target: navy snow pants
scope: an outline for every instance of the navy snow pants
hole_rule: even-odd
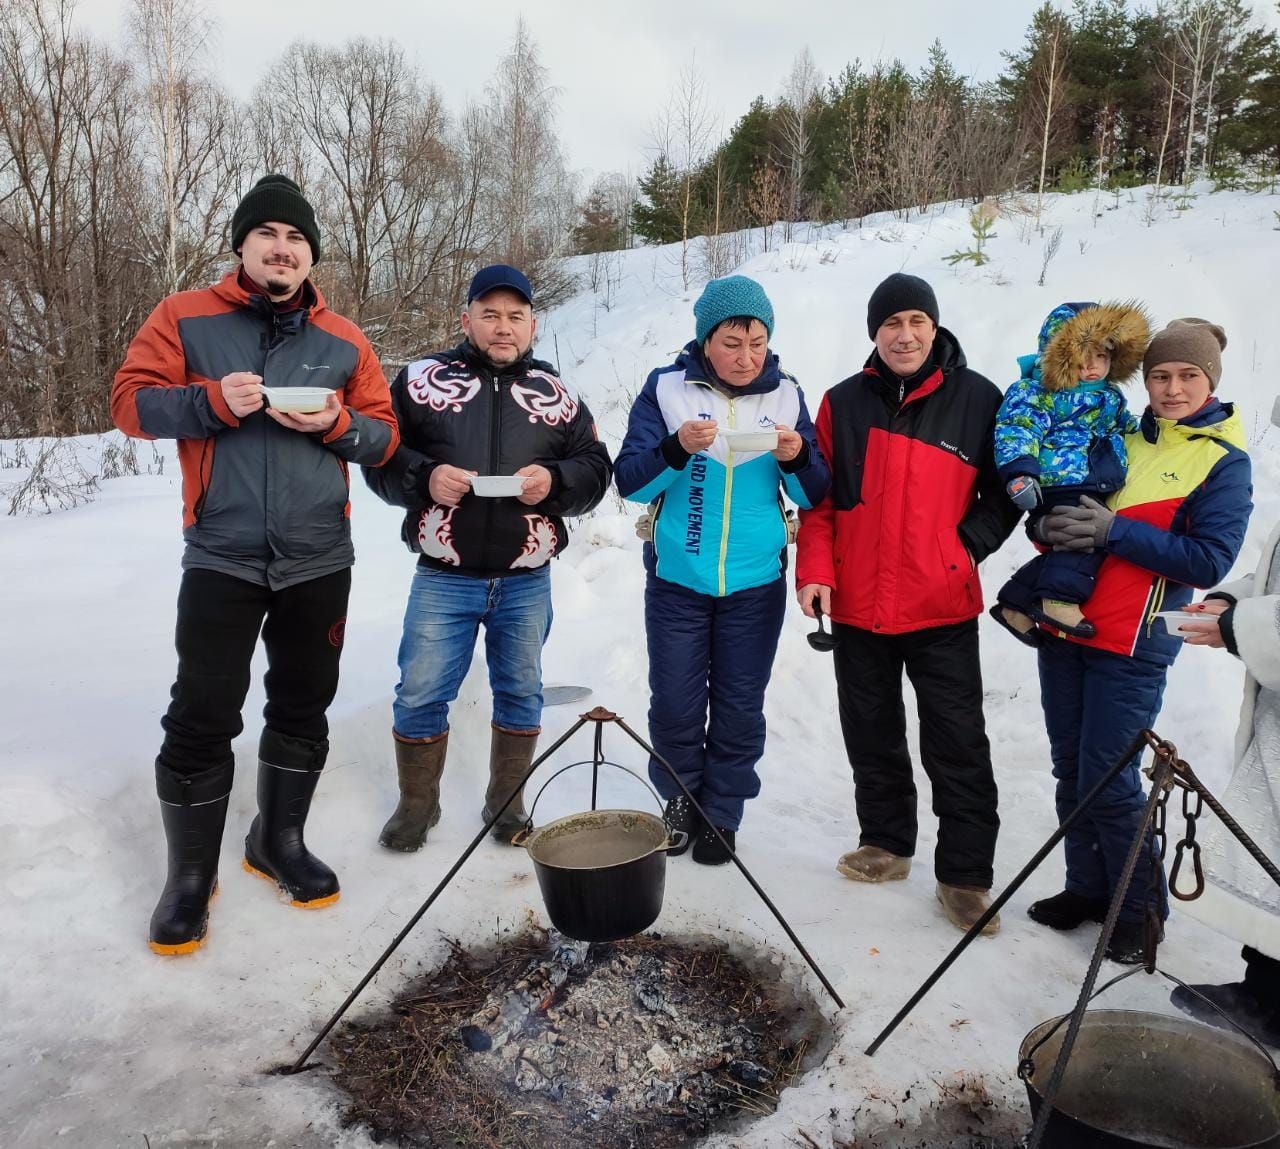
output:
[[[1055,777],[1057,813],[1060,825],[1113,765],[1140,730],[1151,727],[1159,713],[1168,666],[1101,650],[1046,635],[1038,648],[1041,694]],[[1139,825],[1146,799],[1139,770],[1140,752],[1097,799],[1065,839],[1066,890],[1081,896],[1110,899],[1116,891],[1123,866]],[[1120,921],[1141,922],[1149,892],[1150,864],[1142,855],[1122,907]],[[1157,877],[1159,913],[1167,918],[1167,887],[1162,866]]]
[[[1036,556],[1019,568],[998,593],[998,602],[1027,614],[1029,607],[1039,608],[1041,598],[1083,605],[1093,592],[1099,569],[1106,556],[1105,550],[1098,548],[1086,551],[1047,551]],[[1079,505],[1080,496],[1085,495],[1104,502],[1108,495],[1094,487],[1070,486],[1042,489],[1043,504],[1028,517],[1034,520],[1052,512],[1057,507]]]
[[[755,769],[765,746],[764,692],[770,677],[783,620],[787,594],[785,578],[720,597],[699,593],[648,573],[645,594],[645,614],[651,698],[648,720],[651,745],[675,770],[718,829],[738,830],[746,801],[759,793],[761,783]],[[648,773],[657,791],[667,801],[681,792],[662,763],[651,759]]]

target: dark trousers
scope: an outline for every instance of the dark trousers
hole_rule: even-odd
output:
[[[1059,823],[1066,820],[1142,729],[1151,727],[1159,713],[1168,667],[1046,636],[1038,648],[1042,703],[1050,744]],[[1065,838],[1066,890],[1081,896],[1110,899],[1116,891],[1123,866],[1141,819],[1146,799],[1139,769],[1141,751],[1100,795]],[[1119,920],[1140,922],[1150,893],[1151,863],[1142,856],[1124,900]],[[1156,900],[1162,916],[1168,915],[1163,867],[1158,867]]]
[[[932,784],[933,810],[940,824],[933,868],[939,881],[988,889],[993,884],[993,861],[999,825],[998,796],[985,729],[977,620],[896,635],[883,635],[841,624],[832,625],[838,641],[834,652],[841,726],[855,785],[855,802],[860,828],[860,845],[874,845],[901,856],[913,856],[917,837],[917,794],[907,742],[902,680],[904,668],[917,696],[922,764]]]
[[[787,599],[785,579],[720,597],[699,593],[649,574],[646,582],[645,613],[651,697],[649,716],[650,740],[655,750],[672,766],[718,828],[738,830],[746,801],[759,793],[760,780],[755,768],[765,748],[764,694],[771,672]],[[665,767],[654,759],[649,766],[650,779],[661,796],[668,800],[681,792]]]
[[[178,668],[169,708],[161,723],[165,735],[157,764],[182,778],[231,763],[231,742],[243,729],[241,712],[250,682],[250,664],[260,631],[267,655],[265,725],[280,734],[319,743],[329,732],[325,712],[336,692],[351,577],[349,569],[275,591],[222,573],[203,569],[185,570],[178,595],[176,637]]]

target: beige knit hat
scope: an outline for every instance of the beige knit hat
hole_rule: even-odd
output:
[[[1153,338],[1145,353],[1142,364],[1144,380],[1155,367],[1164,363],[1181,362],[1190,363],[1200,368],[1209,378],[1212,391],[1216,389],[1221,377],[1221,352],[1227,345],[1227,337],[1221,326],[1200,318],[1186,317],[1173,320]]]

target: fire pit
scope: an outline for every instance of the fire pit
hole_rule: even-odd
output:
[[[679,1145],[733,1123],[772,1112],[780,1093],[823,1052],[827,1030],[817,1008],[777,981],[762,980],[722,945],[688,944],[654,935],[590,946],[536,929],[488,954],[472,954],[456,946],[447,964],[399,997],[388,1016],[345,1026],[334,1039],[337,1085],[349,1095],[348,1121],[370,1125],[376,1137],[395,1136],[405,1145],[536,1145],[541,1149]]]

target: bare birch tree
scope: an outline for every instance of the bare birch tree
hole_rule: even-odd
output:
[[[575,209],[573,183],[566,168],[556,132],[558,90],[551,84],[536,43],[526,23],[520,18],[509,50],[500,61],[486,96],[497,157],[492,176],[492,206],[501,225],[500,254],[545,280],[556,271],[550,260],[564,253],[564,245]]]
[[[1033,59],[1030,89],[1032,114],[1036,122],[1040,146],[1039,169],[1035,215],[1038,227],[1041,217],[1050,143],[1058,120],[1063,111],[1069,44],[1070,27],[1065,17],[1049,11],[1043,38]]]
[[[794,59],[778,110],[782,157],[787,169],[787,191],[786,240],[790,240],[790,225],[801,217],[804,181],[813,144],[813,128],[817,113],[817,99],[823,80],[806,45]]]
[[[146,103],[153,130],[159,169],[160,212],[157,257],[163,291],[172,294],[186,285],[180,272],[178,251],[182,206],[204,172],[191,172],[191,164],[202,166],[210,161],[211,144],[221,135],[221,123],[201,132],[192,122],[202,101],[193,90],[199,83],[203,55],[213,27],[199,0],[130,0],[129,24],[146,90]],[[183,146],[194,133],[202,137],[194,152]]]
[[[1183,173],[1184,184],[1189,184],[1194,175],[1193,158],[1196,135],[1197,116],[1201,99],[1219,49],[1219,36],[1222,20],[1221,10],[1216,0],[1183,0],[1176,12],[1175,39],[1183,61],[1188,106]],[[1206,106],[1204,123],[1208,123],[1209,111]]]
[[[705,84],[694,56],[682,71],[669,96],[667,106],[655,129],[655,143],[659,154],[666,156],[679,175],[676,207],[681,221],[681,277],[683,286],[687,289],[693,277],[689,249],[696,209],[695,196],[699,170],[712,144],[714,132],[714,118],[708,104]]]

